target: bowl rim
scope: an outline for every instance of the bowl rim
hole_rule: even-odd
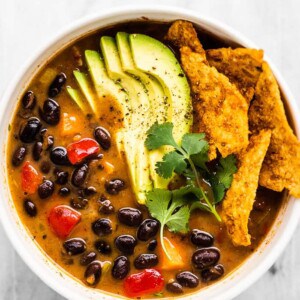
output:
[[[74,22],[67,26],[58,34],[49,38],[45,42],[27,61],[19,70],[3,94],[2,99],[2,104],[0,110],[0,121],[3,126],[4,115],[9,102],[21,79],[32,66],[36,64],[38,58],[45,52],[56,44],[62,39],[73,33],[78,32],[80,28],[96,22],[104,17],[106,19],[120,16],[120,14],[128,13],[130,20],[130,15],[134,13],[142,16],[148,14],[162,14],[173,15],[180,19],[192,19],[200,21],[211,27],[221,31],[235,41],[246,47],[259,48],[251,41],[234,29],[219,21],[190,10],[175,6],[161,5],[122,5],[115,8],[106,9],[99,13],[91,14]],[[231,299],[239,294],[252,284],[263,274],[268,270],[282,252],[291,238],[297,226],[300,214],[300,201],[295,201],[295,198],[291,197],[289,205],[292,211],[286,226],[289,230],[283,235],[281,240],[274,243],[271,254],[264,259],[262,263],[255,268],[255,272],[251,272],[238,281],[232,289],[225,290],[222,299]],[[43,268],[37,263],[33,261],[31,255],[22,250],[22,242],[17,235],[11,235],[10,220],[5,212],[4,205],[5,200],[1,195],[0,204],[0,219],[7,236],[17,252],[30,269],[45,283],[61,295],[69,299],[83,299],[81,296],[53,280],[43,273]],[[274,74],[283,92],[291,114],[298,138],[300,133],[300,120],[298,121],[296,116],[300,115],[297,103],[286,83],[277,69],[268,57],[265,55],[264,59],[269,63]],[[178,298],[191,299],[196,299],[200,291]],[[101,290],[98,294],[103,294],[103,299],[116,299]],[[210,297],[209,299],[219,299]],[[4,130],[2,125],[0,129]]]

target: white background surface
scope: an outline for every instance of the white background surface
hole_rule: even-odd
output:
[[[179,0],[175,1],[167,0],[154,1],[132,0],[0,0],[0,106],[1,104],[1,96],[7,85],[23,62],[45,42],[58,33],[60,29],[81,17],[100,11],[108,7],[130,4],[143,4],[155,3],[173,5],[188,8],[198,12],[218,19],[237,29],[265,50],[280,70],[297,99],[300,95],[300,17],[300,0]],[[0,225],[0,300],[61,300],[64,299],[49,288],[37,278],[16,254]],[[236,299],[248,300],[273,299],[271,300],[300,299],[300,226],[293,239],[274,266],[255,284]]]

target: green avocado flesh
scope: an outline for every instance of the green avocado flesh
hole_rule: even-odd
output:
[[[155,188],[166,188],[172,178],[168,179],[161,178],[155,171],[155,164],[162,159],[165,153],[171,150],[167,147],[149,152],[144,145],[148,130],[155,122],[162,123],[167,121],[174,123],[174,137],[178,141],[182,135],[190,131],[192,123],[192,106],[188,82],[179,63],[170,49],[157,40],[143,34],[130,34],[123,32],[118,32],[115,38],[107,36],[101,37],[100,42],[101,54],[96,51],[86,50],[85,57],[88,68],[88,75],[78,71],[73,72],[81,92],[69,87],[68,91],[71,97],[83,111],[87,102],[95,114],[99,113],[99,102],[107,96],[111,96],[119,102],[124,118],[124,126],[118,133],[116,138],[119,151],[125,154],[132,185],[137,201],[141,204],[145,204],[146,192]],[[82,93],[86,101],[82,100]]]

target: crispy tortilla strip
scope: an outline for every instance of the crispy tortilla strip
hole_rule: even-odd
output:
[[[173,23],[169,29],[165,39],[172,42],[173,44],[179,48],[186,46],[188,46],[194,52],[200,53],[205,63],[207,63],[205,51],[202,46],[197,36],[197,33],[192,24],[193,23],[187,22],[189,21],[178,20]]]
[[[276,80],[268,64],[264,61],[263,66],[263,71],[259,78],[256,88],[253,102],[250,107],[249,112],[249,123],[251,131],[254,133],[258,132],[262,129],[271,129],[272,133],[271,142],[261,170],[259,184],[265,187],[280,192],[286,187],[292,195],[298,198],[300,197],[300,143],[290,127],[288,123],[283,104],[281,100],[279,88]]]
[[[197,34],[191,23],[184,21],[176,21],[171,26],[166,37],[167,40],[180,47],[181,58],[182,66],[190,81],[192,91],[194,95],[193,103],[195,118],[195,131],[200,132],[205,132],[210,145],[210,151],[209,155],[210,159],[216,158],[218,149],[223,158],[232,153],[237,153],[242,149],[246,147],[248,143],[248,119],[247,114],[248,106],[246,101],[235,86],[230,83],[229,79],[214,68],[209,66],[206,59],[206,55],[200,42],[197,37]]]
[[[171,26],[166,37],[170,41],[176,45],[180,46],[181,60],[183,68],[189,79],[193,94],[194,119],[195,123],[194,128],[196,132],[205,132],[210,145],[210,151],[209,155],[210,159],[216,158],[218,149],[223,158],[232,153],[238,153],[248,145],[248,104],[235,85],[230,83],[229,79],[224,75],[218,72],[215,67],[210,67],[207,63],[205,52],[191,23],[184,21],[176,21]]]
[[[247,149],[243,150],[238,156],[239,162],[238,172],[234,174],[231,186],[227,192],[222,207],[222,216],[227,228],[228,233],[232,241],[235,246],[247,246],[251,244],[251,237],[248,231],[248,221],[250,213],[252,209],[256,194],[258,183],[260,170],[270,142],[271,134],[271,130],[262,130],[259,134],[251,137]]]
[[[241,93],[246,99],[249,104],[253,97],[255,89],[261,70],[263,59],[263,50],[250,49],[244,48],[238,48],[234,49],[230,48],[220,48],[218,49],[212,49],[206,51],[206,56],[210,66],[214,66],[220,73],[222,73],[228,77],[231,83],[234,83],[238,88]]]

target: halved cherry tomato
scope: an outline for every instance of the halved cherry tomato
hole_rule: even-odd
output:
[[[75,210],[68,206],[64,205],[59,205],[52,208],[48,217],[48,221],[51,227],[58,237],[65,239],[71,232],[74,228],[77,223],[81,220],[81,214]]]
[[[67,154],[69,159],[72,164],[77,164],[81,162],[88,157],[96,154],[100,151],[99,144],[93,139],[89,138],[85,138],[71,144],[67,147]]]
[[[127,296],[132,297],[137,297],[148,294],[160,292],[163,289],[164,285],[164,279],[162,275],[158,270],[154,269],[145,269],[145,270],[139,273],[133,274],[127,277],[124,282],[124,289]]]
[[[37,190],[39,185],[42,181],[42,177],[35,168],[31,165],[29,161],[26,161],[23,166],[22,168],[21,175],[21,186],[23,191],[29,194],[34,194]]]

